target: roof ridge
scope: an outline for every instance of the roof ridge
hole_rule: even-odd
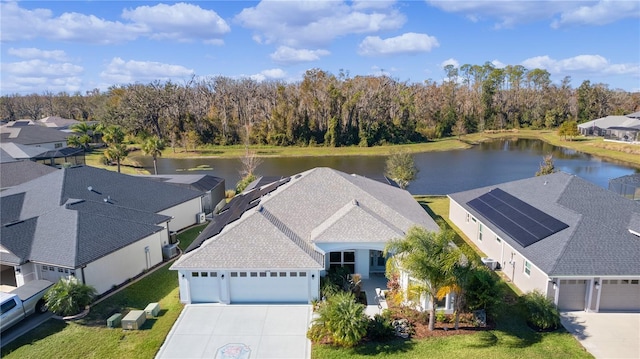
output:
[[[324,265],[323,255],[317,251],[306,241],[299,236],[285,224],[281,221],[273,214],[265,208],[263,206],[259,212],[270,222],[277,228],[287,237],[291,240],[301,249],[317,262],[319,264]]]

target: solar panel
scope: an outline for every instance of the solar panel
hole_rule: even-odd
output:
[[[561,221],[498,188],[467,202],[468,205],[522,246],[526,247],[562,230],[569,226]]]

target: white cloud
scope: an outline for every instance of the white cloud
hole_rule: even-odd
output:
[[[494,67],[501,69],[506,67],[507,65],[500,61],[496,59],[490,62],[494,65]]]
[[[352,3],[353,8],[357,10],[370,9],[384,9],[392,7],[397,2],[394,0],[388,0],[390,1],[382,0],[353,0]]]
[[[290,47],[284,46],[280,46],[275,52],[270,55],[271,59],[278,63],[291,64],[316,61],[320,59],[322,56],[326,56],[330,54],[330,52],[326,50],[321,49],[317,50],[301,49],[295,49]]]
[[[35,48],[9,48],[7,52],[10,55],[26,59],[48,59],[58,61],[65,61],[68,59],[65,51],[61,50],[43,50]]]
[[[361,42],[358,48],[358,54],[365,56],[375,56],[397,54],[415,54],[429,51],[433,48],[439,46],[437,39],[426,34],[410,33],[405,34],[395,37],[385,39],[375,36],[368,36]]]
[[[100,73],[101,78],[111,83],[121,84],[126,83],[145,82],[157,80],[166,81],[176,78],[183,78],[188,77],[194,74],[194,70],[178,65],[167,64],[158,62],[142,61],[137,61],[133,60],[125,61],[118,57],[114,57],[104,71]]]
[[[521,64],[529,69],[538,68],[545,69],[553,74],[561,74],[570,72],[589,73],[600,73],[616,75],[633,74],[638,74],[640,71],[640,64],[611,64],[605,57],[598,55],[580,55],[569,58],[557,60],[545,55],[531,58],[524,60]]]
[[[142,6],[134,9],[125,9],[121,16],[128,22],[106,20],[96,16],[72,12],[66,12],[55,18],[51,10],[42,8],[33,10],[21,8],[17,2],[1,2],[0,9],[2,16],[2,31],[0,35],[2,41],[17,41],[41,38],[45,39],[86,43],[107,44],[120,43],[134,40],[140,37],[147,37],[160,40],[191,41],[197,39],[209,44],[221,44],[221,36],[231,31],[228,24],[213,11],[203,9],[198,6],[182,3],[171,5]]]
[[[82,81],[80,76],[84,71],[83,67],[70,63],[53,63],[39,59],[31,59],[31,60],[8,63],[2,63],[2,89],[4,93],[15,92],[32,92],[35,87],[40,91],[47,90],[55,92],[63,91],[72,92],[79,91]]]
[[[628,18],[640,18],[640,2],[636,1],[613,1],[606,0],[597,2],[595,5],[590,5],[580,6],[574,9],[566,11],[560,14],[560,19],[553,22],[552,27],[556,28],[564,25],[575,24],[583,24],[602,25],[615,22],[621,19]]]
[[[150,38],[162,40],[167,39],[182,41],[191,41],[196,38],[208,41],[212,41],[217,39],[222,35],[230,32],[230,27],[215,11],[203,9],[196,5],[182,3],[178,3],[173,5],[159,4],[154,6],[141,6],[131,10],[125,9],[122,14],[122,18],[132,21],[137,24],[145,27],[149,34]]]
[[[269,69],[261,71],[259,74],[256,74],[249,76],[252,79],[259,82],[271,79],[277,80],[278,79],[283,79],[287,76],[286,72],[281,69],[277,68],[273,68],[275,69]]]
[[[586,0],[562,1],[547,0],[529,1],[509,1],[499,0],[477,1],[441,0],[427,0],[429,4],[447,12],[464,14],[470,21],[477,22],[483,20],[496,21],[495,28],[508,28],[519,24],[542,20],[549,20],[554,28],[569,24],[601,25],[614,22],[626,18],[640,17],[640,3],[636,1],[616,0],[598,0],[597,2]]]
[[[15,41],[42,38],[53,40],[73,41],[106,44],[132,40],[144,32],[143,28],[135,24],[124,24],[120,22],[101,19],[93,15],[87,15],[76,13],[64,13],[58,17],[54,17],[51,11],[47,9],[28,10],[19,7],[17,2],[1,2],[0,9],[2,16],[2,28],[1,37],[2,41]]]
[[[457,68],[459,67],[459,62],[455,59],[451,58],[444,61],[440,64],[441,68],[443,68],[447,66],[448,65],[452,65]]]
[[[290,47],[313,46],[323,46],[338,37],[350,34],[358,34],[373,33],[383,30],[399,29],[406,21],[406,17],[395,9],[386,7],[382,9],[363,6],[365,3],[348,4],[342,1],[262,1],[257,6],[244,9],[234,18],[241,26],[254,30],[253,41],[266,44],[276,43]]]

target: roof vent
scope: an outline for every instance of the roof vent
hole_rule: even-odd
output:
[[[91,186],[89,186],[87,187],[88,191],[93,191],[93,187]]]
[[[545,180],[543,185],[545,185],[546,186],[548,182],[548,181]]]
[[[301,177],[303,175],[300,174],[298,174],[294,176],[294,179],[297,179]]]
[[[352,204],[355,206],[359,206],[359,204],[357,200],[356,199],[352,199]]]

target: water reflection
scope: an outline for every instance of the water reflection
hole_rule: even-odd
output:
[[[609,179],[638,172],[637,169],[609,162],[574,150],[557,147],[542,141],[530,139],[508,139],[486,142],[467,150],[419,153],[414,156],[416,164],[420,170],[417,180],[409,185],[408,190],[415,194],[446,194],[531,177],[538,171],[543,156],[552,153],[556,168],[565,172],[577,175],[607,189]],[[316,167],[331,167],[347,173],[355,173],[366,176],[378,177],[384,172],[385,156],[323,156],[319,157],[265,158],[256,172],[266,176],[288,176]],[[163,173],[206,173],[225,178],[228,189],[232,188],[239,179],[240,162],[236,159],[180,159],[158,158],[158,172]],[[148,170],[153,171],[153,164],[151,158],[137,158]],[[210,166],[212,170],[197,170],[197,166]]]

